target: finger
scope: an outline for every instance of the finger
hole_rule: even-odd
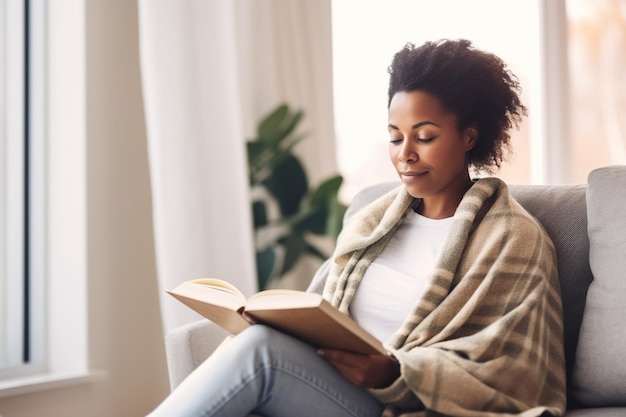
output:
[[[320,355],[328,359],[336,362],[341,363],[355,367],[362,367],[366,366],[370,359],[369,355],[365,355],[347,351],[334,349],[319,349],[318,352]]]
[[[360,386],[363,381],[365,376],[362,370],[345,364],[341,362],[334,362],[333,360],[329,360],[329,363],[335,367],[348,381],[355,385]]]
[[[355,385],[362,387],[367,378],[368,362],[368,356],[366,355],[355,354],[339,350],[333,350],[321,349],[317,352],[325,358],[349,381]]]
[[[242,316],[245,320],[251,324],[256,324],[257,322],[257,320],[245,311],[242,311]]]
[[[337,350],[322,349],[318,352],[329,361],[347,379],[355,385],[366,388],[375,388],[389,385],[400,376],[400,367],[398,362],[393,356],[375,355],[363,355]]]

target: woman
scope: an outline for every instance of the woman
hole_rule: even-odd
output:
[[[560,298],[554,248],[541,226],[510,197],[505,183],[493,177],[471,181],[469,170],[491,171],[499,167],[509,149],[509,129],[518,125],[526,110],[518,97],[519,83],[498,57],[473,48],[468,40],[443,40],[416,47],[409,43],[396,54],[389,69],[390,76],[388,110],[389,156],[403,184],[353,215],[341,234],[332,258],[315,276],[311,288],[323,288],[324,297],[384,342],[390,354],[366,356],[335,350],[319,350],[262,325],[253,326],[236,337],[199,367],[155,411],[151,416],[244,416],[252,412],[270,416],[407,416],[430,415],[466,416],[563,414],[565,406],[565,385]]]

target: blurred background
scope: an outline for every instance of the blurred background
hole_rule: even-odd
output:
[[[146,416],[169,392],[164,336],[176,327],[201,318],[164,293],[184,280],[213,275],[233,282],[249,295],[261,288],[260,267],[269,258],[267,285],[303,289],[334,241],[332,222],[358,190],[368,185],[396,179],[387,159],[386,105],[387,68],[394,53],[405,44],[445,38],[468,38],[479,48],[500,55],[520,80],[529,115],[513,136],[513,159],[496,174],[511,183],[560,184],[585,183],[588,172],[599,166],[626,163],[626,0],[439,0],[188,0],[0,0],[0,417]],[[289,210],[275,191],[293,185],[279,169],[254,182],[251,156],[266,133],[286,133],[287,152],[302,165],[298,198]],[[294,258],[288,248],[286,229],[304,250]],[[289,106],[288,118],[266,120],[282,104]],[[293,215],[323,221],[294,225]],[[319,187],[329,179],[341,179],[331,187]]]

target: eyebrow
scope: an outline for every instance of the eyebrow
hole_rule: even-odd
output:
[[[431,121],[423,121],[412,126],[411,130],[412,130],[416,129],[425,125],[433,125],[437,127],[441,127],[435,123]],[[398,130],[400,129],[396,126],[392,124],[388,124],[388,128],[395,129],[393,130]]]

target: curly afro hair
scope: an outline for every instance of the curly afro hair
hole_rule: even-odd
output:
[[[492,54],[474,48],[469,40],[443,40],[427,42],[418,47],[410,43],[396,53],[388,70],[390,77],[388,95],[388,107],[395,93],[420,90],[438,97],[445,109],[456,116],[459,132],[473,126],[478,132],[478,139],[475,147],[468,152],[468,163],[476,170],[491,172],[500,167],[503,160],[506,160],[511,150],[509,130],[513,127],[518,128],[527,111],[520,99],[521,88],[517,78],[500,58]]]

